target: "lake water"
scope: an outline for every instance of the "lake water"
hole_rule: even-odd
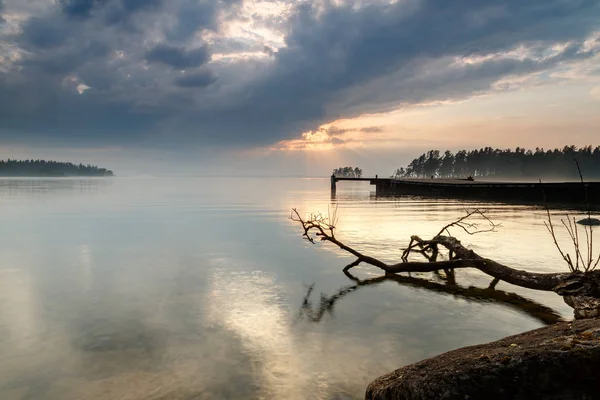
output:
[[[223,178],[139,179],[118,178],[112,179],[0,179],[0,399],[214,399],[231,398],[342,399],[361,398],[369,381],[402,366],[454,348],[481,343],[542,326],[556,317],[571,318],[571,310],[553,293],[536,292],[501,283],[496,288],[502,296],[491,296],[485,289],[492,279],[476,271],[457,270],[455,284],[447,284],[442,275],[418,274],[398,280],[372,280],[340,296],[329,309],[319,312],[322,294],[329,297],[354,284],[341,270],[354,259],[328,243],[311,244],[301,238],[301,228],[288,218],[294,206],[303,214],[337,209],[339,240],[388,261],[398,260],[411,235],[432,236],[442,226],[481,204],[431,199],[376,197],[367,184],[340,183],[334,199],[330,193],[328,179],[247,179]],[[544,226],[545,210],[536,207],[484,204],[491,218],[503,225],[495,232],[470,236],[455,230],[455,235],[480,254],[516,268],[540,272],[565,270]],[[382,276],[376,268],[362,265],[351,272],[362,281]],[[312,293],[303,308],[303,302],[311,285]]]

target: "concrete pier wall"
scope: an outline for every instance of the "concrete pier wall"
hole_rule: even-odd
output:
[[[512,182],[490,182],[462,180],[438,179],[408,179],[402,180],[387,178],[342,178],[332,177],[332,191],[338,181],[366,181],[375,186],[376,194],[401,195],[412,195],[432,197],[444,197],[474,199],[482,199],[494,201],[529,202],[544,204],[544,202],[578,204],[585,205],[586,197],[590,205],[600,206],[600,182],[587,182],[583,184],[579,182],[542,183]]]

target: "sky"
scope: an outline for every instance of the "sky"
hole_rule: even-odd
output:
[[[489,147],[553,148],[568,145],[600,145],[600,4],[597,0],[307,0],[293,1],[243,0],[0,0],[0,158],[43,158],[99,164],[124,175],[157,173],[327,176],[335,166],[361,166],[367,175],[387,175],[426,150]]]

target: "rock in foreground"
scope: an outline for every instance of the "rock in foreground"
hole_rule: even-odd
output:
[[[453,399],[600,399],[600,318],[563,322],[486,344],[462,348],[404,367],[377,379],[367,387],[366,399],[400,399],[404,400]]]

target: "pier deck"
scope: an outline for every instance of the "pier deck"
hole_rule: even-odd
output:
[[[476,181],[472,181],[464,179],[403,179],[381,178],[353,178],[331,177],[332,190],[336,190],[337,181],[366,181],[375,186],[377,194],[416,195],[434,197],[448,197],[482,199],[498,201],[508,201],[542,203],[547,202],[557,203],[584,204],[586,197],[590,205],[600,206],[600,182],[546,182]]]

